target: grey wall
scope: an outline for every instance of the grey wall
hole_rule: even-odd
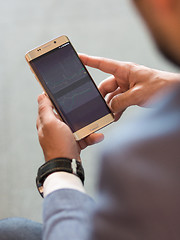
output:
[[[96,1],[74,0],[68,1],[48,0],[33,0],[29,1],[23,0],[8,0],[1,1],[0,16],[0,46],[1,50],[0,59],[0,203],[0,218],[15,216],[27,217],[36,220],[41,221],[41,209],[42,201],[36,190],[35,183],[35,178],[37,169],[43,162],[43,156],[39,146],[35,127],[37,112],[37,97],[42,91],[29,69],[24,58],[25,53],[32,48],[59,35],[66,34],[71,40],[78,52],[83,52],[92,55],[102,56],[125,61],[131,61],[151,67],[163,70],[175,71],[176,69],[164,60],[157,52],[145,28],[134,9],[128,0],[100,0]],[[97,145],[89,148],[83,152],[82,157],[86,171],[86,188],[90,195],[95,196],[96,171],[98,164],[98,151],[101,145]],[[131,107],[124,115],[120,122],[112,125],[103,130],[107,137],[109,131],[113,128],[133,117],[139,109],[135,107]],[[97,84],[107,76],[96,70],[90,70]]]

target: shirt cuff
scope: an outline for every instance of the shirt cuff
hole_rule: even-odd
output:
[[[65,172],[56,172],[49,175],[44,182],[43,186],[44,190],[44,197],[46,197],[46,196],[54,191],[61,189],[72,189],[77,190],[81,192],[85,193],[85,190],[83,185],[80,179],[80,178],[73,174]]]

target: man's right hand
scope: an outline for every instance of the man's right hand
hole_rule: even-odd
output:
[[[111,109],[115,114],[116,121],[125,109],[130,106],[134,105],[143,106],[153,98],[153,96],[159,92],[166,87],[175,85],[176,83],[180,83],[180,74],[171,73],[148,68],[144,66],[132,63],[126,62],[122,62],[104,58],[97,57],[93,57],[82,54],[79,55],[84,64],[91,67],[96,68],[104,72],[112,75],[107,79],[102,82],[99,87],[100,91],[104,98],[108,94],[107,101]]]

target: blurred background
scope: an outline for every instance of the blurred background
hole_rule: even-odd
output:
[[[178,71],[161,56],[156,49],[145,27],[133,6],[130,0],[101,0],[95,1],[73,0],[68,1],[60,0],[33,0],[29,1],[23,0],[1,0],[0,17],[0,46],[1,50],[0,59],[0,171],[0,218],[16,216],[25,217],[41,222],[42,200],[36,189],[35,183],[35,179],[38,167],[43,163],[43,157],[36,133],[37,97],[42,91],[39,85],[30,70],[25,60],[24,56],[27,51],[51,39],[64,34],[68,36],[78,52],[125,61],[130,61],[145,65],[150,67],[168,71]],[[86,190],[91,196],[95,197],[99,150],[104,145],[100,144],[85,150],[82,154],[82,158],[86,173]],[[145,111],[137,107],[131,107],[124,114],[121,120],[103,130],[107,139],[109,131],[132,118],[140,111]],[[96,83],[98,84],[108,75],[102,73],[97,70],[89,69]]]

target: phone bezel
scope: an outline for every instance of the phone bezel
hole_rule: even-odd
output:
[[[40,84],[44,91],[48,95],[47,91],[46,90],[42,84],[40,80],[32,68],[30,64],[31,61],[55,49],[62,45],[67,43],[70,42],[70,41],[67,36],[63,35],[48,42],[31,50],[25,55],[26,61],[27,61],[29,65],[31,70]],[[100,129],[113,122],[114,121],[114,117],[110,110],[110,113],[101,118],[96,121],[91,123],[75,132],[73,132],[74,135],[76,140],[78,141],[89,135],[94,132]],[[50,96],[49,96],[57,112],[60,116],[61,120],[63,120],[63,117],[61,113],[57,110],[56,105]],[[98,91],[100,95],[104,101],[105,104],[107,105],[99,90]],[[96,87],[96,85],[93,79],[91,78],[91,79]],[[77,56],[79,55],[76,52]],[[86,67],[84,66],[86,70]],[[89,75],[89,72],[87,71],[88,73]]]

